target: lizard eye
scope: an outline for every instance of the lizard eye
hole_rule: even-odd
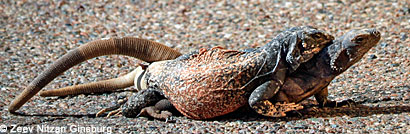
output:
[[[321,37],[320,34],[313,34],[312,37],[316,39],[320,38]]]
[[[361,43],[364,39],[363,37],[357,37],[357,39],[356,37],[354,41],[357,43]]]

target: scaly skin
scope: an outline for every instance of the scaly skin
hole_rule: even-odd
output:
[[[322,31],[309,27],[297,27],[286,30],[273,39],[269,44],[257,49],[250,49],[241,51],[227,50],[217,47],[208,50],[204,49],[185,55],[173,60],[152,63],[147,69],[145,76],[149,90],[155,90],[163,94],[176,108],[180,112],[189,118],[198,119],[207,119],[223,115],[231,112],[247,104],[251,105],[257,112],[265,116],[278,117],[283,116],[283,108],[277,106],[288,107],[292,107],[296,110],[304,107],[293,104],[280,104],[276,105],[267,101],[274,95],[284,81],[286,74],[293,71],[302,63],[310,59],[335,38],[332,36]],[[123,114],[128,117],[134,117],[136,112],[140,110],[140,106],[127,103],[123,109]],[[131,97],[130,101],[134,101],[139,97]]]
[[[271,100],[282,102],[294,102],[296,103],[314,95],[320,106],[335,106],[339,105],[335,102],[327,99],[328,93],[328,86],[334,78],[345,71],[351,66],[360,60],[363,56],[366,53],[380,41],[380,33],[374,29],[362,29],[360,30],[352,30],[341,37],[336,39],[333,44],[325,48],[318,54],[308,62],[301,64],[299,68],[294,72],[288,75],[284,84],[276,95]]]

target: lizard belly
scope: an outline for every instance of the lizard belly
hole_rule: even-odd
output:
[[[189,92],[168,92],[166,96],[168,97],[171,102],[181,113],[190,118],[197,119],[207,119],[227,114],[234,111],[243,105],[247,104],[247,97],[243,92],[232,90],[221,89],[217,90],[211,89],[211,91],[206,91],[202,89],[193,89]]]
[[[147,71],[149,76],[148,81],[149,86],[156,87],[163,91],[164,94],[169,100],[181,113],[190,118],[197,119],[207,119],[226,114],[231,112],[246,104],[247,104],[247,99],[250,93],[249,88],[245,88],[244,85],[246,84],[257,74],[260,67],[257,66],[259,61],[258,58],[259,53],[244,54],[243,52],[214,48],[210,50],[203,50],[196,55],[184,60],[175,60],[157,63],[154,65],[150,65]]]

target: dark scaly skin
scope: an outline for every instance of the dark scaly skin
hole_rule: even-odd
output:
[[[319,30],[309,27],[296,27],[283,32],[276,37],[268,44],[258,49],[251,49],[242,51],[228,50],[216,47],[208,50],[202,49],[198,52],[194,52],[180,57],[175,60],[156,62],[150,65],[146,71],[145,78],[148,84],[148,89],[162,92],[167,99],[174,105],[179,112],[190,118],[197,119],[206,119],[211,118],[229,113],[248,103],[259,113],[267,116],[278,117],[283,115],[274,115],[277,113],[275,105],[271,103],[266,103],[277,91],[284,81],[286,74],[293,71],[302,63],[307,61],[333,40],[333,36]],[[123,107],[123,115],[130,116],[127,112],[139,109],[135,107]],[[299,109],[302,107],[295,107]]]
[[[362,29],[360,30],[352,30],[341,37],[336,39],[333,44],[325,48],[313,58],[309,61],[300,65],[300,67],[294,72],[288,75],[284,84],[276,95],[271,99],[272,101],[287,102],[294,102],[296,103],[314,95],[317,101],[321,107],[325,106],[332,107],[340,105],[334,101],[327,100],[328,92],[328,86],[334,78],[345,71],[351,66],[360,60],[363,56],[368,51],[380,41],[380,33],[374,29]]]
[[[147,89],[149,90],[143,90],[134,95],[123,105],[122,106],[122,115],[126,116],[127,117],[132,117],[145,116],[152,117],[156,119],[161,119],[166,120],[173,115],[174,115],[179,112],[175,109],[175,108],[163,95],[163,94],[155,90],[151,90]]]
[[[136,94],[132,96],[138,99],[130,99],[123,105],[126,107],[133,107],[139,109],[137,110],[123,109],[129,111],[123,111],[122,115],[129,117],[136,117],[142,109],[149,106],[154,105],[159,101],[163,99],[164,99],[163,94],[155,90],[143,90],[139,92]]]

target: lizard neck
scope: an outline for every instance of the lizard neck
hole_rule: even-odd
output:
[[[336,40],[334,40],[334,41],[331,45],[326,47],[320,52],[316,55],[310,60],[302,65],[300,68],[296,73],[306,73],[317,78],[321,78],[322,80],[326,79],[327,80],[331,80],[338,75],[344,71],[341,71],[346,69],[344,67],[348,60],[344,59],[347,57],[344,55],[342,43]],[[301,72],[298,71],[303,71]]]
[[[348,51],[346,47],[343,45],[342,38],[341,40],[340,38],[333,41],[335,42],[331,45],[327,47],[325,51],[323,51],[324,55],[326,55],[328,60],[323,60],[326,61],[327,66],[330,71],[329,70],[330,75],[332,75],[336,76],[342,73],[348,69],[352,64],[350,64],[351,62],[351,57],[349,57]]]
[[[282,49],[280,45],[280,42],[277,40],[275,39],[271,41],[265,45],[259,48],[259,49],[261,52],[265,52],[269,55],[273,55],[277,56],[275,55],[283,50],[280,49]]]
[[[287,66],[285,63],[286,60],[285,59],[286,55],[283,54],[285,54],[283,48],[280,44],[281,44],[279,40],[275,39],[263,46],[258,49],[259,53],[260,52],[265,54],[261,54],[267,56],[264,58],[266,61],[266,67],[268,71],[270,71],[276,67],[274,66],[279,66],[279,62],[282,66]]]

